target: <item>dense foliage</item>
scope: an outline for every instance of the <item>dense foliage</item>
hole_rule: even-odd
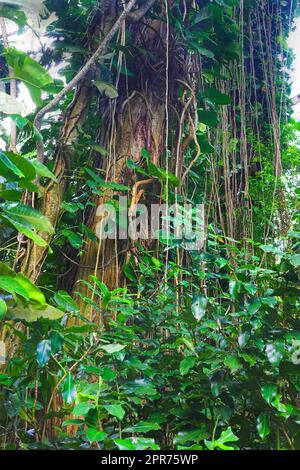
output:
[[[299,322],[300,214],[298,124],[292,117],[289,76],[293,56],[286,42],[299,6],[292,0],[198,0],[138,1],[94,63],[68,91],[65,87],[93,56],[124,9],[121,1],[78,0],[0,1],[2,33],[0,111],[6,118],[1,129],[0,178],[1,261],[0,266],[0,318],[2,339],[6,346],[7,360],[0,371],[0,441],[4,449],[190,449],[221,450],[244,449],[291,450],[300,449],[300,326]],[[121,221],[118,195],[128,195],[130,208],[139,203],[205,203],[207,237],[202,250],[186,251],[186,239],[169,239],[161,232],[158,241],[99,241],[96,235],[98,205],[109,200]],[[33,12],[39,11],[48,25],[39,50],[22,52],[10,44],[5,28],[8,18],[23,37]],[[39,113],[26,114],[22,105],[20,83],[27,89]],[[170,218],[173,227],[184,219],[185,213]]]

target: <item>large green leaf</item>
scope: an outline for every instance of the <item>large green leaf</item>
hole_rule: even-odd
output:
[[[230,369],[232,373],[234,373],[239,369],[243,366],[242,365],[240,361],[236,356],[230,354],[225,357],[224,364],[226,366]]]
[[[48,245],[46,241],[36,233],[32,227],[23,219],[15,217],[11,217],[8,215],[1,214],[1,217],[6,220],[16,228],[18,232],[22,233],[27,237],[31,239],[39,246],[45,247]]]
[[[114,439],[114,441],[117,446],[119,450],[144,450],[148,449],[153,450],[158,450],[159,446],[155,443],[154,439],[138,437],[134,437],[132,438],[122,439],[116,438],[118,439]]]
[[[104,440],[105,440],[108,435],[108,434],[102,431],[100,431],[94,428],[88,428],[87,432],[86,433],[88,439],[91,443],[94,442],[100,442]]]
[[[56,177],[43,163],[36,159],[30,159],[30,161],[31,165],[35,168],[36,172],[37,175],[43,177],[48,178],[55,182],[57,182],[57,178]]]
[[[118,344],[116,343],[111,343],[113,344],[109,344],[100,346],[100,349],[102,349],[109,354],[111,354],[119,352],[125,348],[127,346],[125,345]]]
[[[264,412],[259,415],[257,419],[257,430],[260,437],[261,438],[263,439],[267,437],[270,433],[270,416],[268,413]]]
[[[23,52],[10,47],[6,52],[5,56],[8,63],[13,70],[15,77],[24,82],[28,89],[34,102],[38,106],[42,106],[41,90],[46,88],[49,84],[53,83],[53,80],[49,74],[40,64]],[[23,114],[15,110],[12,114]]]
[[[26,288],[25,288],[16,281],[13,277],[4,275],[5,276],[0,276],[0,289],[1,289],[11,294],[17,294],[24,298],[24,299],[29,300],[30,298]]]
[[[199,121],[209,127],[216,127],[218,123],[218,116],[216,112],[212,111],[203,110],[199,110]]]
[[[211,88],[207,90],[206,93],[207,98],[215,104],[220,105],[226,105],[231,104],[231,100],[230,96],[227,95],[214,88]]]
[[[54,229],[48,218],[43,215],[35,209],[29,206],[25,205],[21,203],[5,203],[0,206],[8,216],[13,220],[16,216],[18,220],[22,220],[28,223],[35,229],[44,232],[52,234],[54,233]]]
[[[23,173],[24,177],[25,180],[32,181],[36,178],[36,172],[34,166],[25,158],[22,155],[10,152],[4,152],[5,154],[16,167]],[[19,183],[23,184],[23,177],[22,179]]]
[[[78,311],[78,306],[77,304],[67,292],[63,291],[60,290],[54,294],[54,299],[57,304],[62,310],[71,312],[72,313]]]
[[[271,405],[271,403],[276,396],[277,394],[277,386],[274,384],[266,384],[262,386],[261,391],[262,396],[266,402],[270,405]]]
[[[220,438],[213,441],[205,441],[206,446],[209,450],[213,450],[216,448],[218,448],[222,450],[235,450],[235,447],[227,444],[230,443],[238,441],[239,439],[233,432],[230,426],[224,431],[222,432]]]
[[[16,175],[21,178],[22,178],[25,176],[23,172],[16,166],[6,154],[0,151],[0,160],[2,163],[3,164]],[[5,174],[1,175],[5,177]]]
[[[41,308],[37,308],[36,304],[29,303],[25,307],[21,301],[13,302],[12,301],[8,303],[8,310],[7,317],[12,320],[23,320],[29,322],[33,322],[42,319],[54,320],[58,320],[63,317],[65,313],[48,304]]]
[[[81,248],[81,247],[83,243],[82,237],[77,234],[71,230],[69,229],[62,229],[61,231],[62,235],[66,237],[71,245],[73,247],[77,249]]]
[[[114,404],[112,405],[105,405],[104,407],[109,414],[113,416],[118,418],[119,421],[123,420],[125,413],[125,411],[121,404]]]
[[[51,331],[49,335],[49,338],[51,343],[51,347],[53,354],[55,354],[61,351],[63,346],[64,338],[64,336],[60,333],[57,331]]]
[[[160,429],[160,425],[158,423],[150,422],[145,422],[141,421],[133,426],[129,426],[127,427],[123,430],[124,432],[133,433],[139,433],[143,434],[147,433],[151,431],[159,430]]]
[[[82,416],[86,416],[89,412],[90,410],[95,408],[95,406],[93,404],[85,402],[84,402],[76,404],[73,410],[73,413],[75,417]]]
[[[94,82],[93,80],[94,85],[97,87],[100,92],[104,94],[111,99],[114,99],[118,97],[118,92],[115,86],[111,84],[99,80],[95,80]]]
[[[175,438],[175,443],[178,444],[184,444],[188,442],[195,442],[197,443],[202,440],[208,437],[208,433],[204,425],[200,424],[198,428],[196,429],[180,431]]]
[[[43,294],[40,289],[35,286],[29,279],[19,272],[15,277],[14,280],[17,281],[20,286],[25,289],[27,293],[31,302],[35,302],[39,305],[42,306],[46,306],[47,304],[46,300]]]
[[[26,18],[25,13],[20,10],[13,8],[10,7],[6,5],[1,5],[0,8],[0,17],[6,18],[16,23],[18,26],[23,27],[25,26],[27,21]]]
[[[37,344],[36,356],[38,364],[42,367],[46,365],[49,360],[51,356],[51,342],[48,340],[43,340]]]
[[[189,356],[187,357],[181,361],[180,366],[180,371],[181,375],[186,375],[195,364],[196,362],[196,358],[192,356]]]
[[[65,402],[65,403],[69,405],[75,401],[77,394],[76,385],[73,377],[71,373],[68,373],[67,377],[64,380],[62,384],[62,389],[63,387],[62,394],[63,398]],[[76,416],[75,414],[74,412],[74,416]]]

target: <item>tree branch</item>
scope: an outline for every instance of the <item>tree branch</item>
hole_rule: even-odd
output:
[[[139,9],[135,11],[130,13],[128,16],[128,20],[132,22],[137,22],[142,18],[145,16],[145,15],[154,4],[156,0],[146,0],[144,4]]]
[[[55,98],[51,101],[38,112],[35,118],[34,123],[37,129],[40,130],[44,116],[56,106],[66,94],[74,88],[87,74],[96,62],[100,56],[105,50],[107,46],[117,32],[120,28],[122,23],[137,3],[137,0],[130,0],[126,7],[101,43],[98,48],[92,56],[82,68],[68,84],[57,94]],[[39,142],[37,146],[37,155],[39,160],[42,161],[43,159],[44,148],[43,147],[43,142]]]

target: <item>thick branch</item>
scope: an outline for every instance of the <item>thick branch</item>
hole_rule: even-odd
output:
[[[144,4],[139,9],[135,11],[130,13],[128,16],[128,20],[132,22],[138,22],[141,18],[145,17],[144,16],[148,11],[154,4],[156,0],[146,0]]]
[[[138,0],[130,0],[128,4],[113,26],[95,52],[92,56],[88,61],[76,75],[56,96],[56,97],[37,113],[34,123],[38,130],[41,130],[42,121],[45,115],[55,107],[67,93],[73,89],[87,74],[96,62],[100,56],[105,50],[107,46],[117,32],[120,28],[122,23],[126,17],[134,7],[137,1]],[[38,149],[38,153],[40,154],[42,150],[41,147]],[[37,155],[39,157],[42,155]]]

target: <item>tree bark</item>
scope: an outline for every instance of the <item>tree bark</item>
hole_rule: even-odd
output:
[[[89,76],[85,76],[84,80],[79,83],[73,99],[68,108],[65,114],[63,128],[62,126],[55,153],[55,166],[53,172],[57,178],[57,182],[52,181],[44,188],[41,203],[41,211],[50,221],[55,228],[61,212],[61,205],[66,187],[66,183],[65,172],[72,161],[73,153],[73,146],[77,139],[78,135],[78,126],[82,126],[85,121],[89,111],[91,99],[95,91],[95,87],[91,84],[92,71]],[[20,261],[20,271],[35,283],[38,278],[48,253],[48,247],[40,247],[26,239],[21,245],[21,249],[18,258]],[[108,12],[104,12],[99,20],[99,14],[96,14],[91,30],[86,32],[89,39],[87,47],[92,52],[98,49],[99,42],[111,29],[116,17],[115,14],[116,10],[110,7]],[[52,238],[51,234],[41,234],[46,242],[50,243]]]
[[[114,132],[116,139],[114,147],[111,153],[112,159],[108,158],[104,168],[107,180],[130,186],[132,190],[128,193],[129,205],[131,204],[134,189],[138,176],[128,169],[126,164],[129,158],[136,163],[141,163],[142,159],[141,155],[142,149],[147,150],[153,163],[157,165],[162,145],[164,133],[165,111],[164,101],[158,96],[159,90],[151,90],[151,84],[147,91],[147,96],[136,90],[131,94],[131,98],[126,104],[122,100],[118,105],[116,115],[120,116],[125,105],[126,109],[122,121],[118,123]],[[96,242],[87,240],[84,250],[84,254],[77,275],[78,280],[88,280],[90,275],[95,275],[110,289],[122,286],[124,282],[122,268],[126,259],[125,253],[130,247],[130,241],[126,240],[119,241],[107,239]],[[90,228],[96,234],[98,225],[101,221],[101,216],[97,215],[97,208],[112,198],[114,193],[110,190],[106,190],[104,195],[95,201],[96,205],[92,218]],[[74,286],[81,294],[88,297],[91,293],[85,284],[78,283]],[[85,307],[83,302],[78,299],[84,314],[92,310],[89,307]],[[140,203],[146,203],[145,199],[141,199]],[[144,189],[142,184],[140,189]]]

